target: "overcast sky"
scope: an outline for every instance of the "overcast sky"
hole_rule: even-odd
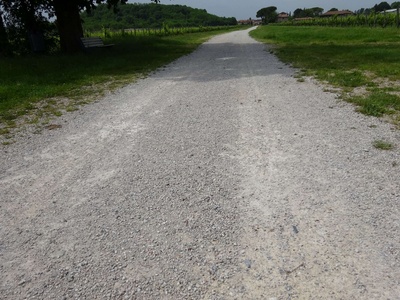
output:
[[[300,8],[321,7],[326,11],[332,8],[338,8],[339,10],[346,9],[353,11],[362,8],[370,8],[382,1],[370,0],[304,0],[300,1],[292,0],[277,0],[273,1],[269,0],[161,0],[161,4],[176,4],[185,5],[196,8],[206,9],[208,12],[219,16],[234,17],[241,19],[255,18],[256,12],[263,7],[273,6],[277,7],[278,12],[293,12],[295,9]],[[128,0],[132,3],[150,3],[150,0]],[[396,0],[391,1],[386,1],[390,4]]]

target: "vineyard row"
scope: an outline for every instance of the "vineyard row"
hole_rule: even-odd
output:
[[[86,30],[84,35],[88,37],[93,36],[100,36],[104,38],[109,38],[119,36],[121,37],[126,36],[166,36],[183,34],[188,33],[192,33],[214,31],[229,28],[235,26],[211,26],[189,27],[175,28],[171,28],[167,26],[163,26],[162,28],[147,28],[131,29],[115,30],[111,30],[107,28],[103,28],[103,30],[94,32]]]
[[[305,26],[325,26],[348,27],[354,26],[375,27],[383,27],[381,28],[390,27],[400,27],[400,22],[398,14],[388,14],[379,13],[381,14],[359,15],[344,17],[340,17],[336,16],[327,18],[314,18],[299,20],[291,20],[286,22],[278,23],[276,24],[282,25]]]

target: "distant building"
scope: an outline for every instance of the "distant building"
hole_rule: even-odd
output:
[[[390,14],[396,14],[397,12],[397,7],[396,9],[392,9],[386,10],[380,13],[383,14],[387,13]]]
[[[277,17],[277,21],[278,23],[288,21],[289,17],[290,16],[286,13],[284,12],[280,12],[282,13],[279,13]]]
[[[354,13],[348,10],[344,10],[340,11],[329,11],[321,15],[321,17],[334,17],[332,16],[344,17],[354,15]]]
[[[256,20],[250,19],[246,19],[248,20],[240,20],[238,21],[238,25],[256,25],[254,26],[260,25],[262,24],[262,20],[260,19],[254,19]]]
[[[240,20],[238,21],[238,25],[252,25],[253,23],[251,22],[254,22],[250,19],[246,19],[248,20]]]

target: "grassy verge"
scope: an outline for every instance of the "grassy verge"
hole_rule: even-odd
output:
[[[307,76],[313,76],[318,79],[342,90],[344,99],[358,105],[361,112],[370,115],[377,116],[390,115],[392,120],[399,125],[400,121],[400,60],[398,59],[400,43],[400,31],[395,28],[366,28],[308,27],[276,26],[264,26],[252,32],[253,37],[266,43],[274,45],[274,51],[280,59],[302,70],[301,74]]]
[[[0,135],[8,135],[21,121],[33,123],[46,122],[46,116],[59,116],[65,112],[77,109],[80,105],[92,101],[105,92],[112,90],[132,82],[154,70],[178,58],[191,52],[210,37],[228,30],[217,30],[219,31],[193,33],[162,37],[156,36],[140,36],[112,35],[104,42],[116,44],[110,49],[96,49],[87,53],[82,53],[74,55],[33,56],[9,58],[0,58]],[[238,30],[231,27],[229,30]]]

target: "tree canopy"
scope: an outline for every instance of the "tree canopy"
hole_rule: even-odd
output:
[[[274,23],[276,20],[278,14],[277,13],[277,7],[273,6],[269,6],[261,9],[257,12],[256,17],[262,19],[263,24]]]
[[[0,0],[0,43],[4,43],[4,36],[1,32],[1,27],[10,28],[11,31],[20,32],[20,37],[27,35],[30,37],[40,38],[46,20],[46,16],[55,17],[55,22],[60,40],[61,49],[66,52],[74,52],[80,50],[80,39],[83,35],[83,31],[81,22],[80,13],[82,10],[89,12],[93,10],[98,4],[105,3],[107,7],[116,9],[119,4],[125,4],[128,0]],[[150,2],[159,3],[161,0],[149,0]]]
[[[324,12],[323,8],[318,7],[314,7],[312,8],[307,8],[301,9],[299,8],[294,11],[293,16],[295,18],[315,17],[319,16]]]
[[[391,4],[390,6],[388,2],[382,2],[380,3],[375,5],[373,8],[375,12],[381,12],[386,10],[391,9]]]

